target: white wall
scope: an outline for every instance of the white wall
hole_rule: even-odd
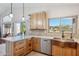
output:
[[[49,6],[45,7],[40,6],[42,7],[25,7],[25,11],[24,15],[25,13],[25,18],[26,18],[28,14],[33,14],[31,13],[38,12],[45,11],[49,14],[48,15],[49,18],[60,17],[70,16],[79,15],[79,5],[58,5],[60,6],[56,5],[52,5],[54,6],[51,6],[47,7]],[[18,21],[22,19],[22,14],[23,16],[22,12],[22,5],[18,5],[21,6],[21,7],[16,7],[18,8],[14,7],[13,10],[14,17],[13,20]],[[7,10],[7,12],[5,11],[3,15],[4,15],[7,14],[5,15],[9,14],[10,10]],[[78,22],[79,22],[79,21],[78,20]],[[28,24],[28,23],[27,22],[27,24]],[[79,27],[78,26],[78,28],[79,28]]]
[[[48,14],[49,18],[55,17],[59,17],[68,16],[79,15],[79,6],[77,5],[62,5],[64,4],[58,6],[58,5],[49,6],[45,7],[44,6],[42,7],[43,6],[37,7],[25,7],[25,16],[27,16],[27,15],[35,12],[46,11]],[[23,15],[22,12],[22,5],[20,3],[17,8],[16,6],[15,8],[16,5],[13,6],[14,19],[16,20],[21,19],[22,15]],[[10,8],[7,9],[7,11],[6,9],[2,15],[8,15],[10,12]]]

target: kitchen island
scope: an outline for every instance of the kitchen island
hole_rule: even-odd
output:
[[[6,41],[6,55],[9,56],[14,56],[15,54],[15,56],[19,55],[23,55],[22,56],[27,54],[33,50],[35,50],[33,48],[33,46],[36,50],[35,51],[41,52],[37,50],[40,46],[41,47],[42,46],[38,43],[40,42],[41,43],[41,41],[39,41],[42,37],[42,39],[52,40],[53,38],[54,37],[46,36],[36,36],[32,35],[30,36],[17,36],[13,37],[1,38]],[[34,44],[35,42],[35,46]],[[51,43],[50,42],[50,44],[51,44]]]

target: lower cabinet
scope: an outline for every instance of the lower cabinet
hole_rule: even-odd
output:
[[[60,38],[57,38],[56,40],[52,40],[52,48],[49,47],[51,47],[51,43],[50,45],[51,41],[50,40],[42,39],[34,37],[32,38],[27,39],[14,42],[12,44],[10,48],[12,47],[12,52],[11,50],[12,55],[17,56],[23,56],[31,52],[32,50],[35,51],[47,54],[51,55],[51,51],[49,50],[52,50],[52,56],[77,56],[75,55],[79,56],[79,44],[77,44],[74,42],[62,42],[57,40],[58,39]]]
[[[53,39],[52,44],[52,55],[55,56],[62,56],[62,43],[58,41],[54,41]]]
[[[23,56],[31,52],[32,50],[32,40],[31,39],[28,39],[19,41],[13,43],[13,55],[18,56]]]
[[[30,39],[26,39],[26,54],[30,53],[32,50],[32,40]]]
[[[71,51],[72,53],[71,48],[65,47],[64,47],[63,50],[63,56],[71,56]]]
[[[17,41],[13,43],[13,55],[17,56],[21,56],[25,55],[26,49],[25,45],[26,47],[26,41],[24,40],[20,40],[22,41]]]
[[[40,45],[41,39],[39,38],[33,37],[32,40],[32,47],[33,51],[37,51],[40,52],[41,50],[41,43]]]
[[[76,43],[74,42],[65,42],[64,45],[63,52],[63,56],[76,56]]]
[[[79,56],[79,44],[77,44],[77,56]]]
[[[55,56],[76,56],[76,52],[77,54],[78,55],[77,51],[76,50],[76,43],[74,42],[62,42],[54,40],[52,42],[52,55]],[[79,47],[78,46],[78,48],[79,48]],[[79,50],[78,49],[78,51],[79,51]]]
[[[58,46],[54,46],[56,45],[52,46],[53,50],[52,48],[52,55],[55,56],[62,56],[62,48]]]

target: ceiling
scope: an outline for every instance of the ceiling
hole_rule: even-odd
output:
[[[24,7],[28,7],[32,8],[35,7],[41,7],[39,8],[44,7],[52,7],[50,8],[54,7],[65,6],[79,6],[79,3],[26,3],[25,2]],[[0,15],[5,11],[9,9],[10,9],[10,3],[0,3]],[[22,3],[13,3],[13,8],[15,8],[22,7]]]
[[[79,6],[79,3],[24,3],[25,7],[40,7],[53,6]],[[0,7],[6,8],[4,7],[10,7],[10,3],[0,3]],[[13,6],[17,7],[21,7],[22,5],[22,3],[13,3]]]

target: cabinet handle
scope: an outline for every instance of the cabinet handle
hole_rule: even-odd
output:
[[[28,45],[31,46],[31,44]]]
[[[25,47],[21,47],[18,49],[23,49]]]
[[[48,40],[43,40],[46,41]]]

